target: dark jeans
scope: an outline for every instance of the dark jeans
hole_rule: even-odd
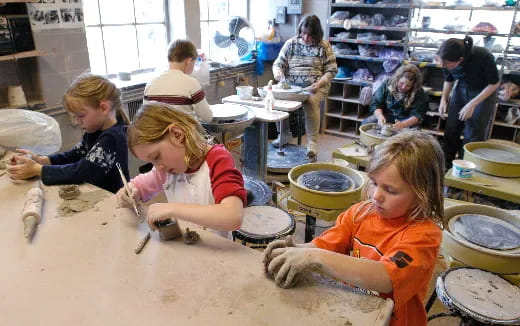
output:
[[[471,118],[465,121],[459,120],[458,114],[465,104],[478,95],[482,91],[470,90],[464,85],[459,85],[454,89],[450,99],[448,110],[448,117],[446,123],[444,135],[444,149],[447,168],[451,167],[452,162],[455,158],[457,152],[461,151],[461,146],[469,142],[482,141],[489,137],[489,132],[492,121],[495,104],[496,92],[491,95],[477,106]],[[464,137],[463,141],[459,138],[463,129],[464,131]]]

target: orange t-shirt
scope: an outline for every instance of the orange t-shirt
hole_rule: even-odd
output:
[[[354,214],[362,203],[358,203],[339,215],[335,226],[325,232],[320,236],[313,240],[313,244],[320,248],[356,257],[374,260],[383,262],[392,282],[394,292],[387,294],[382,294],[381,297],[391,297],[394,301],[394,309],[390,325],[401,325],[418,326],[427,324],[426,312],[423,303],[434,268],[442,237],[441,229],[432,221],[422,221],[418,222],[410,221],[406,218],[382,219],[377,212],[370,213],[360,221],[354,221]]]

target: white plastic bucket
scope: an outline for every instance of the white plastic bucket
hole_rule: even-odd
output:
[[[459,178],[471,178],[476,167],[476,164],[472,162],[465,160],[453,160],[452,163],[453,167],[452,168],[452,175]]]
[[[251,86],[237,86],[236,89],[238,98],[244,100],[248,100],[252,99],[252,95],[253,87]]]

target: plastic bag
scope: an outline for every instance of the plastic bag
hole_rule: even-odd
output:
[[[210,84],[210,80],[209,63],[208,59],[203,52],[199,52],[196,63],[195,64],[193,72],[192,71],[191,76],[197,79],[201,85],[202,86],[207,86]]]
[[[29,110],[15,109],[2,109],[0,112],[0,144],[12,148],[21,148],[29,150],[41,155],[49,155],[58,151],[62,144],[61,132],[58,122],[53,118],[45,114]]]
[[[329,24],[343,24],[344,20],[349,18],[350,14],[348,11],[336,11],[338,12],[334,12],[329,19]]]

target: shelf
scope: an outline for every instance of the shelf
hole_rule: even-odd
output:
[[[410,4],[372,4],[352,3],[331,3],[331,7],[338,7],[359,8],[378,8],[382,9],[386,8],[397,9],[409,9],[411,8]]]
[[[515,125],[499,121],[494,121],[493,124],[498,126],[507,127],[511,128],[520,129],[520,125],[514,124]]]
[[[520,76],[520,71],[514,70],[512,70],[504,69],[504,74],[513,75]]]
[[[345,102],[351,103],[360,104],[360,102],[358,98],[350,97],[352,98],[344,98],[341,96],[328,96],[328,99],[336,101]]]
[[[20,59],[32,57],[38,57],[47,55],[49,54],[45,51],[37,50],[31,50],[33,51],[29,51],[21,52],[13,54],[0,56],[0,62],[3,61],[14,61]]]
[[[436,130],[428,129],[421,129],[421,131],[431,134],[435,135],[436,136],[443,136],[444,134],[444,132]]]
[[[38,0],[0,0],[0,4],[5,3],[34,3],[41,2]]]
[[[430,62],[423,62],[408,60],[404,60],[403,63],[408,64],[412,64],[416,65],[421,68],[426,67],[432,67],[441,68],[441,65],[436,63]]]
[[[332,82],[336,83],[340,83],[344,84],[360,86],[371,86],[373,83],[373,81],[363,81],[348,79],[347,80],[341,79],[333,79]]]
[[[363,61],[376,62],[383,62],[387,60],[388,60],[388,58],[368,57],[357,55],[341,55],[335,54],[336,58],[347,59]]]
[[[431,5],[423,5],[415,6],[417,5],[413,5],[409,8],[416,9],[433,9],[454,10],[469,10],[490,11],[514,11],[514,6],[497,7],[491,6],[487,7],[483,7],[461,6],[457,6],[453,5],[453,6]]]
[[[332,37],[330,37],[328,41],[335,42],[347,43],[356,44],[379,45],[384,46],[405,46],[405,45],[402,41],[396,40],[374,41],[368,40],[348,39],[344,39]]]
[[[455,34],[474,35],[492,36],[497,37],[508,37],[509,35],[510,34],[492,33],[477,32],[465,31],[456,31],[441,29],[434,29],[414,28],[410,28],[410,31],[429,33]]]
[[[406,32],[410,30],[406,27],[399,27],[379,26],[351,26],[350,30],[351,29],[371,30],[378,31],[389,31]],[[344,26],[339,24],[329,24],[330,29],[331,28],[340,28],[344,29]]]

